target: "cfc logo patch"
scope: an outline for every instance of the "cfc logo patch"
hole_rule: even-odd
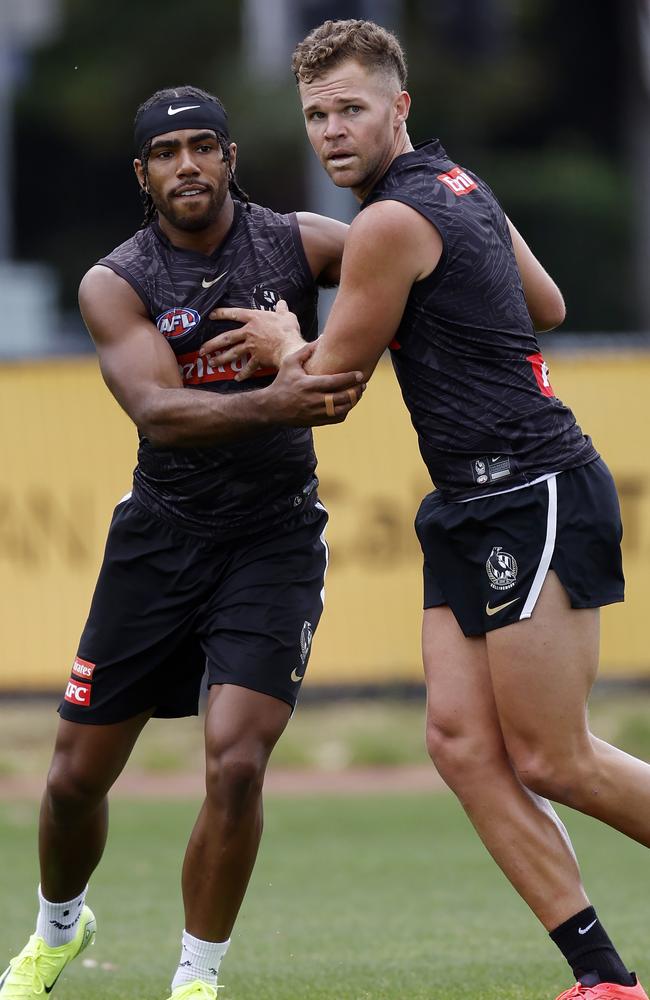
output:
[[[467,195],[478,188],[478,185],[461,167],[457,166],[448,172],[438,175],[437,178],[457,196]]]
[[[486,563],[486,570],[490,583],[491,587],[499,591],[511,589],[515,584],[517,579],[518,569],[517,561],[510,553],[503,551],[502,546],[494,546]]]
[[[90,684],[77,683],[70,679],[67,685],[65,695],[65,700],[75,705],[90,706],[91,694],[92,689]]]
[[[157,316],[156,324],[159,331],[169,340],[175,340],[182,337],[190,332],[197,326],[201,319],[200,315],[196,310],[186,307],[174,307]]]

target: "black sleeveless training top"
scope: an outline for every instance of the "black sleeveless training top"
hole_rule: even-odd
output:
[[[430,221],[440,233],[444,247],[441,260],[431,275],[413,285],[391,349],[391,359],[432,480],[448,499],[463,499],[523,485],[541,476],[586,464],[598,456],[589,438],[583,434],[570,410],[555,397],[526,304],[506,217],[490,189],[478,176],[452,162],[436,139],[396,158],[361,207],[383,200],[396,200],[412,207]]]
[[[98,262],[124,278],[141,298],[160,335],[165,337],[176,355],[186,388],[224,393],[253,391],[272,382],[276,372],[268,368],[242,383],[233,381],[240,364],[230,364],[213,370],[198,354],[200,346],[218,333],[240,324],[209,321],[208,313],[218,306],[272,309],[281,297],[298,316],[303,337],[311,341],[317,336],[317,289],[306,258],[295,214],[283,215],[253,204],[248,210],[237,200],[232,226],[219,248],[210,256],[172,246],[155,222],[139,232]],[[268,530],[297,510],[313,505],[316,499],[315,457],[311,429],[277,427],[251,437],[207,447],[154,447],[141,432],[132,496],[149,511],[174,522],[191,533],[219,541]]]

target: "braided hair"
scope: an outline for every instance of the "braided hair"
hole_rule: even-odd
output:
[[[156,92],[138,107],[135,118],[136,123],[141,115],[151,107],[160,102],[171,101],[181,98],[196,98],[206,102],[216,103],[225,113],[225,109],[221,101],[215,96],[199,88],[188,85],[178,87],[162,89]],[[240,186],[230,163],[231,157],[228,138],[217,131],[217,137],[223,156],[224,162],[228,163],[228,184],[230,193],[244,203],[245,207],[250,211],[250,199],[248,195]],[[155,218],[157,211],[151,196],[145,188],[140,188],[140,194],[144,210],[144,217],[141,229],[146,228]],[[139,158],[142,162],[145,184],[148,180],[148,163],[153,139],[147,139],[139,152]]]

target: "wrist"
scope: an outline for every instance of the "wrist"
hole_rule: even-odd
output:
[[[257,421],[260,427],[264,428],[277,421],[277,414],[273,414],[273,400],[272,385],[258,390],[249,394],[254,402],[256,407],[256,413]]]
[[[289,356],[302,349],[307,343],[302,337],[300,333],[296,332],[284,340],[278,347],[276,362],[276,367],[280,367],[281,363]]]

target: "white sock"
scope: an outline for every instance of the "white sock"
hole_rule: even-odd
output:
[[[182,945],[180,962],[172,982],[172,991],[182,984],[196,980],[200,980],[216,986],[220,964],[230,944],[230,939],[224,942],[218,943],[202,940],[194,937],[184,930],[182,937]]]
[[[79,896],[72,900],[65,902],[52,903],[44,898],[39,884],[38,890],[39,908],[36,929],[36,934],[44,939],[47,945],[51,947],[57,947],[65,944],[72,940],[76,934],[78,922],[81,915],[87,890],[87,886]]]

